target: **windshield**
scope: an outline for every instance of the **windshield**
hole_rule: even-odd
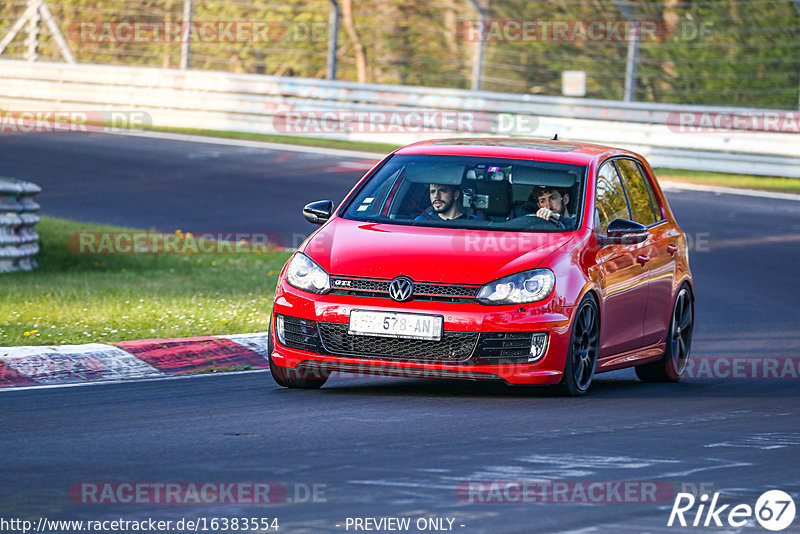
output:
[[[580,222],[576,213],[583,197],[586,172],[586,166],[527,160],[465,156],[401,155],[393,157],[367,182],[350,202],[343,215],[346,219],[393,224],[515,231],[562,232],[575,230]]]

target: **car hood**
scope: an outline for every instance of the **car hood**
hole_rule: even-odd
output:
[[[499,232],[368,223],[337,218],[332,220],[311,237],[301,250],[332,275],[389,279],[403,274],[417,281],[463,284],[483,284],[506,275],[537,267],[544,259],[573,238],[573,233],[559,233]]]

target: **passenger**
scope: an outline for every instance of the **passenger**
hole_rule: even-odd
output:
[[[575,217],[570,215],[567,207],[570,199],[569,192],[563,189],[546,186],[535,188],[529,197],[527,202],[524,207],[530,213],[545,220],[559,222],[567,228],[572,226],[575,221]]]
[[[429,191],[430,199],[433,211],[416,217],[415,221],[432,220],[481,220],[477,217],[463,212],[460,205],[461,193],[460,189],[456,186],[433,183],[429,185]]]

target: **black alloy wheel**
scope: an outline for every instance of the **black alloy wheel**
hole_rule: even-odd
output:
[[[664,357],[657,361],[637,366],[635,370],[638,377],[642,380],[648,382],[675,382],[680,380],[686,369],[690,354],[694,323],[693,318],[694,305],[692,294],[688,287],[684,285],[679,291],[676,297],[670,322]]]
[[[583,395],[588,389],[592,381],[595,371],[599,348],[599,315],[597,305],[592,297],[587,295],[581,302],[576,313],[573,325],[563,378],[559,386],[562,393],[572,396]]]

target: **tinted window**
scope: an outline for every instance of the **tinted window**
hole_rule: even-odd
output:
[[[600,169],[598,174],[596,196],[596,213],[598,218],[597,231],[601,234],[605,234],[609,223],[615,219],[631,219],[622,184],[616,170],[611,162],[607,162]]]
[[[654,191],[651,182],[643,168],[641,164],[637,164],[640,173],[644,179],[644,182],[650,197],[651,203],[653,207],[656,221],[659,221],[664,219],[662,207],[660,201]]]
[[[650,195],[643,177],[640,172],[638,165],[632,160],[628,159],[616,159],[615,163],[624,184],[628,200],[632,214],[632,220],[646,226],[652,224],[656,221]]]

